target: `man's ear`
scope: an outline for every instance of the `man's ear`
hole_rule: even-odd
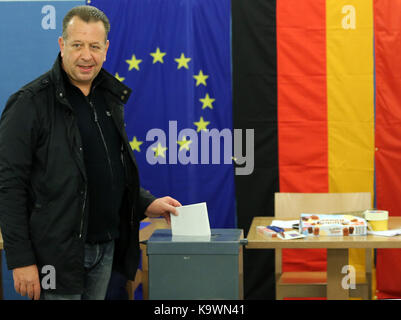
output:
[[[59,48],[60,46],[61,57],[63,57],[64,45],[65,47],[64,39],[61,37],[59,37],[58,40]]]
[[[109,46],[109,40],[107,40],[106,43],[105,50],[105,54],[104,61],[106,61],[107,53]]]

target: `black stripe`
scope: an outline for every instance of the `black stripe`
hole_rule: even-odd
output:
[[[233,118],[234,128],[249,129],[255,129],[255,151],[254,170],[252,174],[247,176],[236,176],[235,180],[236,188],[238,227],[244,229],[247,235],[253,216],[274,216],[274,193],[279,191],[277,115],[276,12],[276,0],[232,0],[232,50],[233,72]],[[275,299],[274,276],[274,250],[244,250],[244,299]]]

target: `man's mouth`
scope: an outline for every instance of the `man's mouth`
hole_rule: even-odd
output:
[[[82,65],[78,65],[78,68],[83,72],[88,72],[92,70],[93,68],[93,66],[92,65],[88,66]]]

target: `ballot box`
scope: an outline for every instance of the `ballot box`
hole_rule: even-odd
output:
[[[242,245],[246,243],[241,229],[211,229],[211,236],[207,239],[195,237],[173,237],[170,229],[157,229],[152,235],[147,243],[149,287],[149,299],[183,300],[202,299],[228,299],[232,300],[243,299],[243,280]]]

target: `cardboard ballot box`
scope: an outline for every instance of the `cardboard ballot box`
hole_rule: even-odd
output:
[[[196,237],[186,237],[174,238],[170,229],[159,229],[154,232],[147,243],[147,248],[149,275],[149,299],[184,300],[201,299],[243,299],[243,286],[242,245],[247,243],[243,238],[243,231],[239,229],[211,229],[211,236],[207,239],[200,239]]]

